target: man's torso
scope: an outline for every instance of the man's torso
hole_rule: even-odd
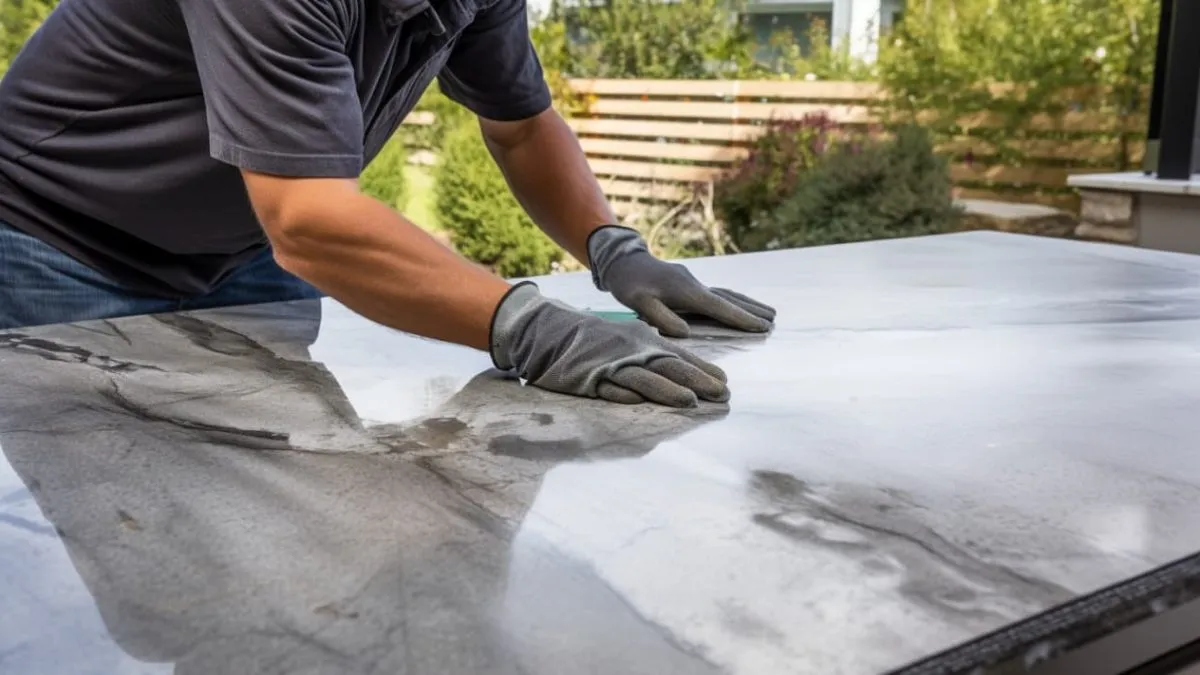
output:
[[[154,293],[187,295],[204,292],[266,244],[236,167],[211,159],[206,111],[192,41],[212,38],[204,35],[190,35],[176,0],[63,0],[0,82],[0,219],[46,240],[130,287]],[[435,15],[425,11],[403,20],[396,19],[399,0],[329,0],[345,3],[346,54],[354,66],[358,98],[363,114],[363,163],[373,158],[442,67],[459,34],[488,0],[446,0],[438,2]]]

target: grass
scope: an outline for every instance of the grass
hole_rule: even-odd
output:
[[[433,167],[409,164],[404,169],[408,196],[407,201],[402,210],[406,217],[418,225],[430,231],[439,231],[434,204],[434,186]]]

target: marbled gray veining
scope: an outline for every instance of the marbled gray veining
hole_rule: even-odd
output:
[[[689,263],[706,282],[738,288],[780,309],[776,332],[766,337],[706,331],[691,343],[731,373],[732,403],[684,411],[614,405],[547,394],[492,373],[487,355],[386,330],[327,300],[0,332],[0,516],[0,673],[175,673],[871,674],[882,673],[1200,550],[1200,258],[1018,236],[976,233],[703,260]],[[544,292],[581,306],[614,307],[582,274],[541,279]]]

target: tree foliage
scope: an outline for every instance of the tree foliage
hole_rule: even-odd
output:
[[[565,3],[555,0],[547,16],[538,21],[535,30],[562,36],[557,41],[538,43],[539,54],[558,71],[580,78],[709,79],[726,78],[757,79],[793,78],[859,80],[870,79],[876,75],[872,65],[851,56],[848,45],[832,46],[828,27],[820,20],[813,21],[805,37],[811,48],[801,49],[802,41],[788,29],[777,30],[771,37],[764,58],[745,13],[746,0],[611,0]]]
[[[878,73],[874,63],[853,56],[847,41],[834,46],[827,26],[822,19],[813,19],[803,42],[789,29],[776,30],[768,40],[768,56],[764,59],[744,65],[740,69],[739,76],[747,79],[801,79],[835,81],[864,81],[876,79]],[[801,48],[802,43],[808,45],[807,51]]]
[[[899,26],[881,50],[879,69],[895,118],[910,120],[923,113],[922,123],[941,134],[976,133],[994,144],[996,153],[1011,163],[1023,158],[1017,144],[1032,117],[1043,113],[1057,119],[1069,111],[1090,110],[1109,114],[1116,120],[1145,115],[1154,59],[1159,2],[1153,0],[911,0]],[[977,112],[992,115],[991,131],[959,128],[962,120]]]
[[[564,71],[575,77],[632,78],[712,78],[742,65],[751,45],[750,34],[736,18],[735,5],[728,0],[689,0],[685,2],[665,2],[661,0],[606,0],[602,2],[572,4],[569,8],[556,0],[547,19],[549,23],[562,22],[565,28],[560,54],[555,55]]]

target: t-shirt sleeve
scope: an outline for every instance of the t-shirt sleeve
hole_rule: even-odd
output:
[[[525,0],[498,0],[495,4],[479,13],[461,36],[439,76],[440,89],[449,97],[483,118],[501,121],[516,121],[535,116],[551,106],[551,97],[540,62],[530,38]]]
[[[350,22],[347,3],[330,0],[179,0],[193,47],[204,97],[209,134],[210,153],[214,159],[251,171],[294,177],[357,177],[362,168],[363,122],[352,65],[344,51],[346,32]]]

